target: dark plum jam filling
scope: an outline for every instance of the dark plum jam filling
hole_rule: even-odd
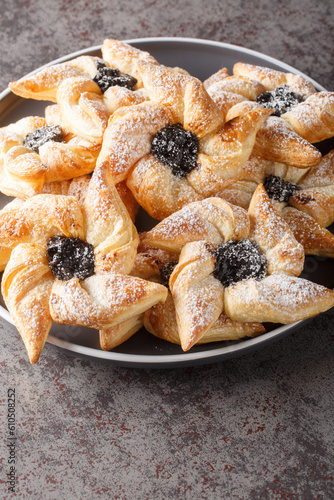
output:
[[[23,145],[37,153],[39,152],[39,147],[49,141],[60,142],[64,142],[63,137],[63,133],[61,127],[57,125],[52,125],[39,128],[26,135],[23,141]]]
[[[278,176],[270,175],[265,178],[263,185],[266,190],[269,197],[273,200],[281,202],[288,202],[291,197],[296,191],[300,189],[299,186],[291,182],[287,181],[283,179]]]
[[[164,265],[160,268],[161,282],[165,287],[169,288],[169,280],[172,273],[175,267],[178,263],[173,261]]]
[[[273,116],[277,116],[279,117],[292,109],[301,102],[305,99],[300,95],[293,91],[287,86],[283,84],[283,86],[275,88],[274,90],[266,92],[260,95],[256,100],[259,103],[265,108],[269,108],[274,110]]]
[[[60,280],[68,280],[73,278],[77,278],[83,280],[94,274],[94,250],[93,245],[89,244],[78,238],[72,238],[61,236],[54,236],[48,240],[47,249],[48,262],[52,273]]]
[[[176,177],[181,178],[185,176],[196,168],[199,148],[199,139],[190,131],[186,131],[181,124],[172,124],[161,129],[153,138],[151,152],[157,159],[170,168]]]
[[[267,266],[267,260],[256,243],[249,239],[238,241],[231,240],[217,247],[215,252],[216,262],[214,273],[214,277],[218,279],[225,288],[240,281],[251,279],[261,280],[266,276]]]
[[[137,82],[135,78],[127,74],[121,73],[118,69],[114,68],[107,67],[103,62],[99,61],[95,64],[97,65],[98,72],[93,79],[98,85],[104,94],[108,88],[115,86],[125,87],[126,88],[133,91]]]

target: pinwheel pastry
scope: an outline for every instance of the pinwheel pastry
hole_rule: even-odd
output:
[[[119,107],[140,103],[147,99],[141,84],[134,75],[134,64],[137,59],[143,58],[156,62],[148,53],[136,49],[124,43],[111,40],[105,41],[103,51],[111,64],[102,58],[90,56],[80,56],[72,60],[47,67],[35,74],[9,84],[10,90],[21,97],[49,101],[59,103],[62,123],[70,132],[93,143],[101,144],[104,131],[110,115]],[[126,68],[127,73],[123,73],[118,67]]]
[[[204,82],[210,95],[224,113],[226,119],[230,119],[247,110],[264,107],[273,109],[273,113],[258,132],[254,152],[264,158],[304,168],[316,165],[321,160],[321,154],[311,143],[321,141],[334,135],[334,120],[332,130],[330,124],[334,108],[333,93],[327,92],[317,92],[312,84],[302,77],[291,73],[286,73],[241,63],[237,63],[233,69],[234,75],[230,76],[225,68]],[[305,114],[304,123],[313,129],[313,133],[302,133],[302,126],[295,125],[292,118],[295,114],[299,117]],[[319,133],[320,128],[319,124],[320,116],[323,123],[322,132]]]
[[[302,246],[297,242],[287,224],[275,210],[262,184],[260,184],[253,195],[248,212],[241,208],[232,206],[220,199],[213,198],[190,204],[160,223],[145,235],[144,243],[171,251],[181,250],[179,261],[170,275],[169,284],[175,307],[178,332],[183,350],[188,350],[205,335],[223,313],[231,320],[249,323],[279,323],[288,324],[295,321],[311,317],[334,306],[334,292],[320,285],[298,277],[303,270],[304,254]],[[174,243],[174,237],[177,233],[178,241]],[[148,327],[150,321],[148,312]]]
[[[253,193],[258,183],[263,183],[274,206],[289,225],[298,241],[303,245],[306,254],[334,257],[334,235],[326,228],[334,222],[334,193],[333,189],[334,161],[334,149],[324,156],[318,165],[309,169],[301,169],[279,163],[268,161],[252,155],[245,165],[243,178],[231,187],[217,194],[230,202],[247,208]]]
[[[130,274],[141,278],[160,283],[169,288],[169,278],[179,259],[179,253],[163,250],[140,243],[134,266]],[[173,343],[180,344],[180,340],[173,298],[169,289],[167,298],[165,302],[161,302],[153,306],[143,314],[141,320],[147,331],[162,339]],[[253,337],[265,332],[263,325],[259,323],[249,323],[234,321],[228,318],[225,314],[221,314],[217,320],[202,337],[198,340],[198,344],[221,341],[232,340],[236,340],[245,337]],[[146,234],[144,232],[141,236],[141,240],[145,239]]]
[[[97,165],[108,165],[115,183],[127,179],[127,184],[137,201],[153,218],[161,220],[190,202],[214,195],[217,191],[233,184],[252,151],[258,129],[270,114],[271,110],[260,109],[248,112],[227,123],[223,123],[223,116],[208,94],[200,81],[189,75],[178,73],[161,65],[155,65],[141,59],[136,64],[151,101],[127,108],[121,108],[112,115],[105,133],[102,148],[97,161]]]
[[[234,75],[240,76],[252,79],[259,82],[265,87],[266,91],[263,95],[256,98],[263,106],[275,109],[275,113],[291,125],[293,129],[302,137],[311,143],[316,143],[334,136],[334,93],[325,91],[317,92],[311,83],[301,76],[290,73],[285,73],[267,68],[241,63],[235,63],[233,70]]]
[[[55,117],[57,106],[48,106],[44,117],[32,116],[25,117],[7,126],[0,129],[0,190],[6,195],[25,198],[42,193],[45,183],[54,182],[70,179],[92,172],[96,164],[96,160],[100,150],[99,146],[68,132]]]
[[[24,341],[31,363],[37,363],[53,321],[63,324],[84,326],[99,330],[102,344],[114,347],[134,333],[137,319],[144,311],[161,300],[166,300],[167,290],[161,285],[128,275],[134,263],[138,241],[137,232],[107,172],[96,168],[81,206],[76,197],[45,194],[37,195],[27,200],[14,200],[0,212],[0,260],[6,264],[2,280],[2,293],[7,307]],[[128,328],[130,323],[134,324],[132,329]]]

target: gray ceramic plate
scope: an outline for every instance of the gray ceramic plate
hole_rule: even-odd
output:
[[[49,343],[74,355],[131,367],[160,368],[167,368],[209,363],[242,355],[260,348],[289,334],[303,325],[305,320],[287,326],[267,325],[268,332],[260,337],[233,342],[220,342],[195,347],[185,354],[178,346],[156,338],[143,329],[116,349],[109,352],[102,351],[99,347],[98,331],[85,328],[54,325],[48,338]],[[275,59],[248,49],[218,42],[194,39],[178,38],[150,38],[130,40],[128,42],[143,50],[149,51],[160,63],[170,66],[181,66],[202,81],[221,68],[226,67],[231,71],[234,63],[240,61],[270,67],[274,69],[302,74],[295,69]],[[7,90],[0,95],[1,127],[27,115],[43,115],[46,102],[27,100],[17,97]],[[314,281],[330,287],[334,287],[334,265],[332,260],[311,257],[306,260],[303,276]],[[101,56],[100,47],[98,46],[73,53],[50,63],[50,65],[68,60],[84,54]],[[1,297],[0,315],[9,322],[13,323],[10,315],[5,308]],[[141,214],[137,224],[139,229],[146,229],[147,219]],[[9,198],[0,193],[0,207],[8,202]],[[318,90],[325,90],[320,85],[304,75],[302,75],[310,80]]]

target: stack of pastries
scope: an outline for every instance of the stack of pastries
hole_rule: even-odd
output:
[[[323,156],[318,145],[334,136],[334,92],[317,92],[310,82],[300,76],[240,62],[234,65],[232,74],[224,67],[202,82],[182,68],[164,66],[148,53],[118,40],[108,39],[103,42],[101,57],[83,56],[45,68],[33,75],[9,84],[11,91],[24,98],[47,101],[44,116],[29,116],[0,129],[0,191],[11,198],[0,212],[0,269],[3,273],[1,288],[4,301],[23,340],[31,363],[38,361],[53,322],[65,325],[83,326],[98,330],[102,349],[111,350],[131,337],[143,326],[155,336],[177,344],[186,352],[196,344],[253,337],[265,333],[265,323],[287,324],[316,315],[334,306],[334,291],[301,277],[306,254],[334,257],[334,236],[327,228],[334,220],[334,149]],[[143,233],[136,223],[138,210],[148,214],[154,221],[152,229]]]

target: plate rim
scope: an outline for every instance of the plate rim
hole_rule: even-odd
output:
[[[192,351],[176,354],[141,354],[121,353],[114,351],[108,351],[80,345],[49,334],[45,342],[70,354],[123,366],[141,368],[169,368],[211,363],[225,360],[246,354],[270,344],[296,330],[314,318],[310,318],[285,325],[281,325],[273,330],[256,337],[243,340],[237,344],[231,344],[218,348],[212,342],[213,348],[203,351]],[[218,41],[198,38],[180,37],[144,37],[140,38],[122,40],[128,44],[151,43],[166,43],[173,42],[198,44],[218,47],[228,50],[235,50],[241,53],[251,55],[280,66],[285,70],[304,77],[320,90],[325,91],[324,87],[304,73],[284,62],[258,51],[241,46]],[[55,59],[20,77],[25,78],[35,74],[45,68],[95,51],[101,50],[102,44],[75,51]],[[9,311],[0,305],[0,316],[9,323],[15,326]],[[8,88],[0,93],[0,102],[4,99],[13,92]]]

